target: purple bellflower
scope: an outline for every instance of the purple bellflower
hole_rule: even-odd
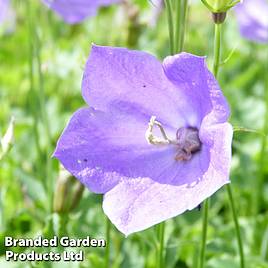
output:
[[[70,24],[75,24],[80,22],[85,19],[85,18],[90,16],[94,16],[99,8],[103,6],[107,6],[116,3],[120,2],[122,0],[42,0],[47,6],[53,10],[64,19],[64,21]]]
[[[9,8],[9,0],[0,0],[0,24],[2,24],[6,19]]]
[[[227,121],[229,114],[229,107],[214,77],[207,68],[203,57],[185,53],[167,57],[162,64],[150,54],[138,51],[133,51],[122,48],[105,47],[93,45],[85,70],[82,85],[82,96],[91,107],[82,108],[75,112],[59,140],[54,154],[68,170],[93,192],[104,194],[103,207],[105,213],[116,227],[126,235],[142,230],[196,207],[205,199],[210,196],[225,184],[229,183],[229,172],[231,160],[232,127]]]
[[[4,24],[6,29],[4,30],[7,32],[12,32],[15,27],[15,13],[13,9],[12,9],[10,5],[10,1],[8,0],[0,0],[0,25]]]
[[[252,41],[260,43],[268,43],[268,0],[244,0],[243,2],[237,5],[235,9],[238,22],[240,29],[241,35],[245,38]]]
[[[9,1],[7,0],[0,0],[0,23],[1,25],[6,18],[6,12],[8,8],[9,4]]]

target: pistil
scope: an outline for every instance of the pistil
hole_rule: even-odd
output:
[[[182,127],[177,130],[176,135],[176,139],[173,140],[168,137],[161,123],[157,121],[155,116],[152,116],[148,125],[148,128],[145,134],[145,137],[149,144],[156,145],[171,145],[176,146],[176,150],[175,161],[187,161],[191,159],[193,154],[197,152],[201,149],[201,142],[199,138],[198,129],[194,127]],[[153,129],[155,125],[158,127],[163,137],[158,137],[153,134]]]

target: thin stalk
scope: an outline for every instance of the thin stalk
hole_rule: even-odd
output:
[[[170,48],[170,52],[172,56],[175,52],[174,45],[174,26],[173,22],[172,5],[171,0],[165,0],[165,4],[167,12],[168,25],[169,33]]]
[[[217,78],[219,70],[220,65],[221,45],[221,36],[222,24],[215,24],[214,48],[214,54],[213,73],[215,77],[216,78]],[[244,268],[244,259],[243,246],[241,238],[239,225],[237,216],[236,214],[234,202],[231,189],[231,185],[227,185],[227,188],[228,196],[231,206],[234,221],[235,225],[238,244],[239,249],[240,259],[241,268]],[[208,208],[206,207],[207,203],[206,202],[208,201],[205,201],[205,210],[203,218],[203,232],[201,248],[200,257],[200,264],[199,268],[204,268],[205,256],[206,234],[207,234],[208,214]]]
[[[268,245],[268,225],[264,233],[261,245],[261,251],[260,249],[261,254],[260,254],[262,259],[263,259],[264,262],[267,261]]]
[[[43,121],[44,126],[49,146],[51,142],[51,140],[50,128],[49,123],[46,108],[45,92],[44,87],[44,81],[41,63],[41,46],[39,38],[37,32],[35,33],[36,41],[36,56],[38,69],[39,85],[39,98],[41,113]]]
[[[171,55],[182,51],[184,40],[186,13],[188,4],[187,0],[176,0],[175,7],[175,12],[176,12],[175,16],[176,24],[174,25],[173,15],[172,4],[172,0],[165,0],[165,4],[167,11],[168,26],[169,32],[170,51]],[[164,268],[165,266],[164,256],[165,248],[164,242],[165,238],[165,222],[161,222],[157,227],[158,235],[158,240],[159,242],[157,246],[157,261],[158,259],[157,268]],[[174,31],[174,27],[175,25],[175,33]]]
[[[175,5],[175,13],[176,11],[175,17],[176,21],[175,26],[175,41],[174,48],[176,53],[179,52],[180,41],[181,35],[181,17],[182,13],[181,0],[176,0]]]
[[[202,234],[201,248],[200,252],[199,263],[199,268],[203,268],[204,266],[205,260],[206,246],[207,236],[208,216],[209,199],[206,199],[204,203],[203,221]],[[220,64],[220,55],[221,35],[221,25],[219,24],[215,24],[214,46],[214,52],[213,71],[215,78],[217,78],[219,68]]]
[[[261,205],[263,204],[263,194],[265,175],[265,170],[266,166],[265,165],[267,158],[266,150],[267,150],[268,125],[268,79],[267,75],[268,69],[268,65],[267,61],[268,57],[268,45],[266,51],[267,54],[264,60],[263,66],[264,80],[264,96],[263,96],[265,103],[265,112],[264,117],[263,134],[264,134],[261,140],[261,147],[258,159],[258,171],[256,180],[255,185],[256,183],[256,189],[253,193],[252,202],[252,209],[254,217],[256,217],[261,209]],[[267,228],[262,238],[262,242],[260,248],[261,257],[265,261],[267,260],[268,236],[268,228]],[[254,238],[255,240],[259,238],[259,225],[256,220],[254,228]]]
[[[208,217],[209,203],[209,199],[207,199],[204,201],[203,214],[203,219],[202,232],[202,236],[201,247],[199,259],[199,268],[203,268],[204,267],[205,259],[206,245],[207,235]]]
[[[236,233],[238,245],[240,257],[240,267],[243,268],[245,267],[244,254],[243,249],[243,245],[240,230],[238,219],[235,207],[232,191],[231,186],[232,185],[228,184],[226,186],[229,200],[231,208],[234,221]]]
[[[41,111],[42,121],[47,139],[46,152],[46,173],[47,189],[50,203],[49,204],[49,209],[52,210],[53,208],[53,183],[52,172],[51,153],[52,155],[51,148],[52,148],[51,144],[51,140],[50,129],[47,116],[45,96],[44,89],[43,76],[41,68],[41,64],[40,49],[39,43],[37,38],[37,48],[36,50],[37,54],[36,58],[37,58],[38,71],[39,81],[39,89],[40,107]]]
[[[186,23],[186,19],[188,4],[188,0],[176,0],[175,5],[175,10],[176,14],[175,15],[175,30],[174,47],[175,53],[180,53],[183,49],[184,39]]]
[[[44,85],[44,81],[41,63],[41,43],[39,39],[38,33],[36,28],[32,27],[32,33],[34,57],[36,61],[38,82],[38,90],[37,94],[40,107],[40,116],[42,125],[43,125],[47,143],[45,152],[46,160],[45,166],[46,170],[43,180],[46,181],[46,189],[48,194],[49,200],[49,208],[48,206],[49,211],[53,211],[53,183],[52,179],[51,150],[51,139],[50,128],[46,109],[46,105]],[[30,3],[33,5],[32,20],[33,25],[38,25],[35,23],[36,19],[36,13],[37,11],[34,3]]]
[[[157,231],[158,235],[158,239],[157,254],[157,267],[160,268],[164,268],[165,266],[164,257],[165,245],[164,247],[165,231],[165,222],[161,222],[157,227],[158,227]]]
[[[254,214],[257,215],[260,208],[260,205],[263,200],[262,199],[262,195],[263,187],[265,176],[265,172],[266,152],[267,145],[268,125],[268,79],[267,75],[268,69],[268,65],[267,61],[268,57],[268,49],[266,49],[266,54],[267,52],[266,58],[264,62],[264,80],[264,92],[265,110],[264,121],[263,130],[264,136],[262,137],[261,144],[261,149],[259,159],[259,169],[257,181],[256,194],[254,202]]]
[[[182,0],[182,4],[181,11],[182,9],[181,16],[181,28],[179,41],[179,45],[178,52],[181,52],[183,49],[183,47],[185,35],[186,22],[187,12],[188,4],[188,0]]]
[[[111,224],[109,219],[107,217],[106,220],[106,242],[105,259],[105,268],[109,268],[110,266],[110,247],[111,231]]]
[[[216,78],[217,78],[220,65],[221,46],[221,32],[222,24],[215,24],[215,28],[214,43],[214,58],[213,69],[213,73],[215,77]]]
[[[233,218],[235,226],[239,251],[240,257],[240,267],[242,268],[246,267],[243,265],[245,264],[244,259],[243,246],[241,237],[240,233],[240,229],[238,220],[235,208],[234,200],[232,194],[231,185],[229,184],[226,186],[227,190],[228,196],[232,211]],[[216,24],[215,22],[215,26],[214,47],[214,56],[213,73],[216,79],[218,77],[218,73],[220,65],[221,45],[222,24]]]
[[[28,0],[27,3],[28,22],[29,36],[28,41],[29,39],[29,75],[30,89],[30,93],[29,95],[31,99],[32,100],[28,102],[32,105],[30,109],[32,114],[33,120],[33,134],[35,142],[38,157],[40,158],[37,162],[37,170],[41,173],[37,175],[41,178],[42,178],[42,173],[44,177],[45,176],[45,172],[43,168],[39,163],[42,162],[41,159],[43,154],[39,139],[38,123],[39,113],[38,107],[36,106],[37,100],[37,96],[35,88],[36,87],[35,82],[34,76],[35,64],[35,46],[34,41],[32,37],[34,34],[34,29],[33,12],[32,10],[30,1]],[[45,186],[44,180],[41,179],[42,184]]]

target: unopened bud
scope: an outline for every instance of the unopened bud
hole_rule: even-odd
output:
[[[80,199],[81,199],[84,188],[84,186],[76,179],[62,166],[60,166],[60,170],[59,175],[57,181],[56,188],[54,196],[53,209],[54,212],[61,213],[66,213],[71,211],[76,208],[79,203]]]
[[[14,143],[14,124],[15,120],[13,116],[12,116],[8,127],[6,132],[1,140],[0,157],[1,160],[9,151]]]
[[[222,13],[226,12],[240,2],[242,2],[242,0],[201,0],[206,7],[213,13]]]

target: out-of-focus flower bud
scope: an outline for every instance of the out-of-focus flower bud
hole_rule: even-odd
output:
[[[14,143],[14,121],[15,121],[14,117],[11,117],[11,119],[9,123],[9,125],[6,132],[0,142],[1,143],[0,154],[0,160],[8,153]]]
[[[54,212],[61,213],[65,213],[69,212],[74,209],[75,209],[81,199],[84,188],[84,186],[78,181],[62,166],[60,166],[60,170],[59,175],[57,181],[56,188],[54,196],[53,208]]]
[[[201,0],[207,7],[211,12],[215,13],[226,12],[231,8],[233,7],[240,2],[242,2],[242,0]]]
[[[140,21],[140,12],[138,7],[130,1],[129,0],[125,0],[122,2],[123,4],[124,11],[127,16],[128,20],[127,38],[126,42],[127,40],[128,47],[133,48],[137,45],[139,38],[144,26]]]

